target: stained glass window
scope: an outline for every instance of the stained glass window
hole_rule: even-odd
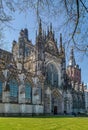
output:
[[[10,88],[10,96],[13,97],[17,97],[18,95],[18,84],[16,80],[14,79],[9,82]]]
[[[30,83],[26,83],[25,86],[25,97],[26,99],[30,99],[31,101],[31,87]]]
[[[47,67],[47,74],[46,79],[49,84],[53,86],[58,87],[58,73],[56,68],[53,64],[49,64]]]

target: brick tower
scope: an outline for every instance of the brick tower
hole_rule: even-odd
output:
[[[72,48],[71,50],[69,62],[67,69],[67,74],[70,80],[76,82],[81,83],[81,69],[79,68],[79,64],[78,66],[75,61],[74,52]]]

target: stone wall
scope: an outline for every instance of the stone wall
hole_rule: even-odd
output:
[[[37,114],[43,114],[43,106],[41,105],[36,105],[22,104],[16,104],[4,103],[0,103],[0,115],[27,115],[25,116],[35,114],[39,115]]]

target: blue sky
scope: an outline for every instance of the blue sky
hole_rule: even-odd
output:
[[[3,29],[5,30],[5,41],[4,39],[5,44],[3,46],[4,49],[11,51],[12,41],[14,40],[18,41],[19,33],[21,29],[28,28],[29,32],[29,39],[32,40],[33,45],[35,42],[35,38],[36,30],[38,29],[38,25],[37,20],[35,13],[30,11],[30,12],[25,14],[21,14],[17,12],[15,13],[13,17],[14,19],[13,21],[8,24],[12,27],[11,28],[7,28]],[[75,53],[76,63],[79,64],[80,68],[81,68],[82,80],[83,81],[85,82],[83,83],[88,83],[88,66],[87,68],[88,61],[88,57],[81,55],[76,50]],[[58,20],[57,19],[53,19],[54,18],[50,19],[47,19],[49,20],[45,23],[47,24],[43,24],[44,29],[47,29],[47,25],[51,24],[49,23],[52,22],[54,30],[55,31],[56,29],[55,35],[58,41],[58,45],[59,43],[59,34],[62,33],[63,39],[63,43],[66,39],[66,35],[67,34],[63,33],[63,29],[64,29],[66,28],[61,29],[60,25],[62,24],[62,18]],[[67,63],[68,63],[69,55],[68,53],[67,59]],[[57,31],[57,26],[54,25],[58,25],[58,30],[60,31]],[[69,51],[70,53],[70,48]]]

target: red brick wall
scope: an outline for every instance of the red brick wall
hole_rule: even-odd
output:
[[[81,83],[81,70],[78,68],[72,67],[68,67],[67,72],[69,78],[73,81]]]

